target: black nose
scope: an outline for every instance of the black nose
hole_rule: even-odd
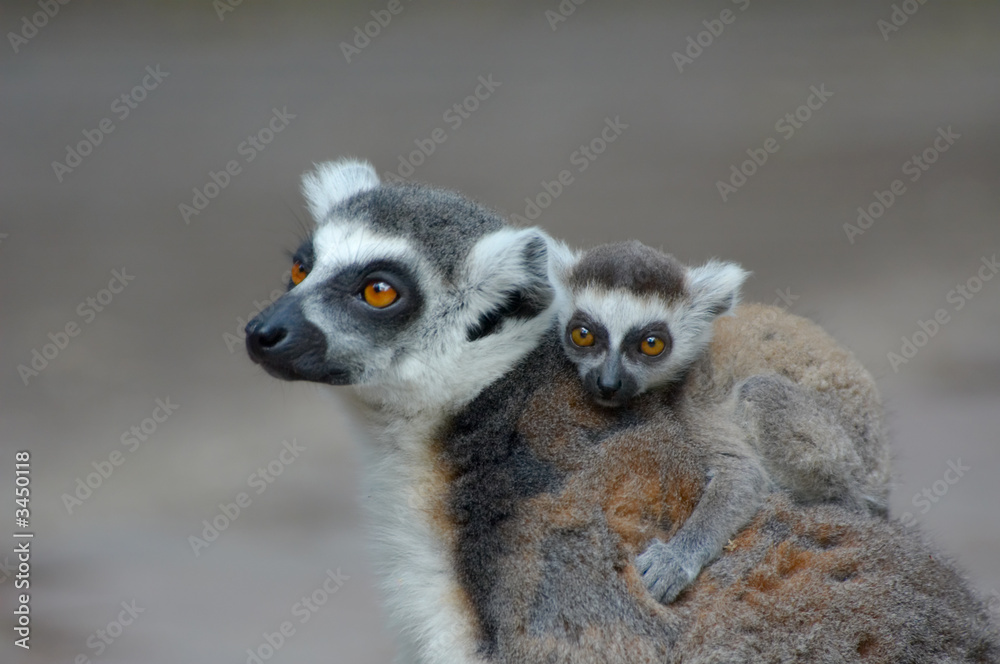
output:
[[[601,393],[602,397],[607,398],[613,397],[622,387],[622,381],[619,379],[615,379],[607,381],[602,377],[598,382],[598,387]]]
[[[289,336],[287,327],[279,320],[263,320],[259,317],[250,321],[245,328],[248,353],[253,360],[258,362],[270,351],[277,350],[280,346]]]
[[[247,352],[252,360],[263,367],[270,375],[286,380],[306,380],[343,385],[349,378],[347,368],[328,362],[326,337],[317,327],[305,318],[299,300],[285,295],[249,322],[245,327]]]

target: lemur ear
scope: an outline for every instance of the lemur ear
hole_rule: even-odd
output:
[[[333,207],[356,194],[379,186],[380,181],[374,167],[366,161],[345,158],[316,165],[316,169],[303,175],[302,192],[312,216],[318,225],[324,223]]]
[[[739,302],[742,285],[750,273],[735,263],[712,260],[704,265],[690,269],[687,276],[688,286],[692,299],[692,312],[702,318],[712,319],[731,311]]]
[[[555,294],[550,277],[549,237],[537,228],[517,229],[506,228],[483,237],[471,250],[467,259],[463,298],[465,306],[475,318],[468,327],[467,340],[473,341],[497,332],[505,321],[512,318],[526,320],[542,314],[553,301]]]

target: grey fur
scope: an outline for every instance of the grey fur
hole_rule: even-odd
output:
[[[639,294],[652,294],[668,302],[686,295],[685,277],[687,272],[686,268],[672,256],[657,251],[636,240],[604,245],[599,250],[589,252],[574,265],[567,279],[569,287],[578,289],[588,286],[598,286],[609,290],[622,289]]]
[[[422,249],[425,256],[450,280],[454,277],[454,270],[460,265],[470,249],[485,234],[499,230],[505,226],[503,220],[495,213],[454,192],[415,185],[402,183],[391,185],[385,185],[352,197],[331,212],[331,216],[360,220],[377,232],[413,239]]]

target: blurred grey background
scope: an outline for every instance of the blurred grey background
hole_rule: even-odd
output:
[[[779,304],[818,321],[859,355],[877,376],[885,399],[895,458],[894,508],[956,558],[979,590],[1000,612],[1000,282],[989,265],[1000,246],[1000,6],[983,2],[671,2],[415,2],[279,3],[260,0],[139,3],[33,1],[2,3],[0,59],[0,340],[0,596],[3,662],[247,662],[249,649],[281,662],[388,662],[394,652],[373,587],[359,509],[357,430],[334,390],[275,382],[251,364],[242,349],[241,326],[281,283],[306,225],[297,179],[314,163],[347,154],[369,158],[383,174],[415,166],[411,178],[453,188],[509,214],[526,215],[526,198],[546,206],[534,221],[577,247],[635,237],[693,262],[716,256],[739,261],[754,272],[747,298]],[[14,451],[31,451],[31,651],[14,647]],[[197,556],[190,540],[243,491],[251,501]],[[723,198],[718,186],[740,167],[753,174]],[[295,628],[273,653],[267,644],[285,620]],[[564,169],[572,179],[553,200],[543,195]],[[767,144],[776,149],[760,167],[743,163]],[[855,234],[859,205],[877,216]],[[322,589],[328,570],[341,575],[333,595]],[[283,440],[305,449],[280,461]],[[128,285],[106,291],[116,269]],[[177,406],[165,419],[157,399]],[[207,203],[195,216],[179,206]]]

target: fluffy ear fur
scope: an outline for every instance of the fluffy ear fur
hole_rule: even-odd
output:
[[[478,314],[477,320],[467,330],[467,340],[472,341],[493,334],[507,318],[529,319],[539,315],[554,301],[555,293],[550,277],[549,238],[538,228],[504,229],[485,237],[476,244],[466,261],[467,271],[464,281],[467,285],[465,303],[469,311]]]
[[[712,260],[704,265],[690,269],[687,276],[689,290],[692,300],[690,314],[699,319],[709,321],[721,315],[728,313],[738,304],[742,285],[750,273],[735,263]]]
[[[317,164],[315,170],[304,174],[302,180],[302,193],[307,202],[310,212],[317,224],[323,224],[333,207],[356,194],[379,186],[380,181],[374,168],[369,162],[353,159],[345,158],[339,160]]]

